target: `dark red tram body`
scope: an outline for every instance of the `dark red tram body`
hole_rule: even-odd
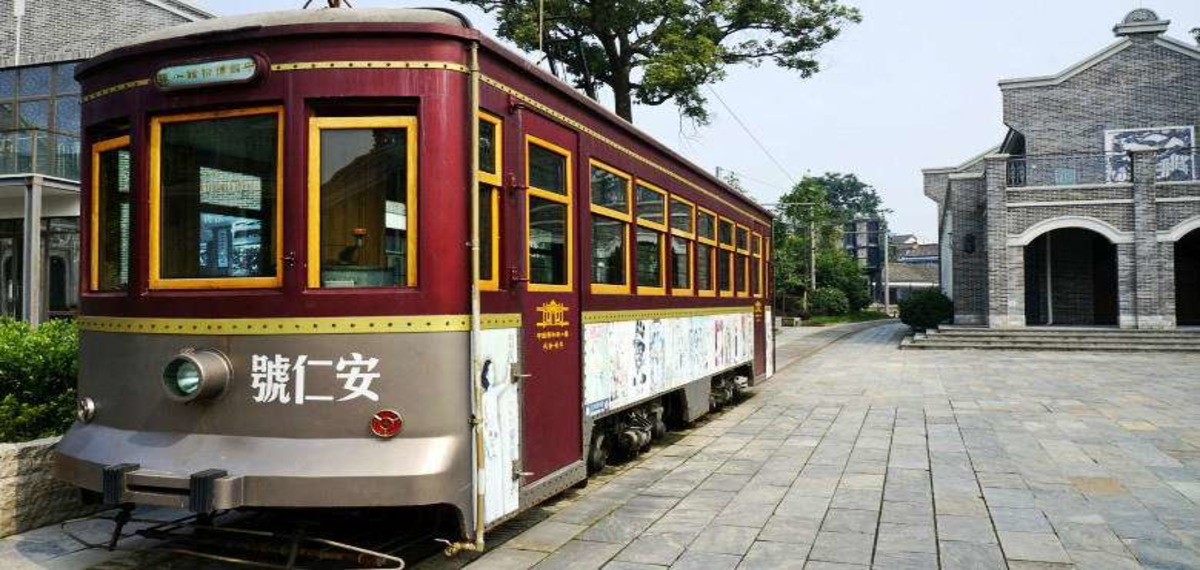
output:
[[[461,511],[464,533],[477,533],[585,478],[588,458],[595,466],[611,448],[641,448],[666,418],[694,419],[739,378],[758,381],[771,374],[769,213],[475,30],[453,13],[430,10],[321,10],[222,18],[166,30],[100,56],[82,66],[86,185],[82,311],[81,419],[60,445],[57,475],[117,503],[171,504],[203,511],[243,507],[339,507],[449,504]],[[472,288],[474,231],[479,231],[479,288]]]

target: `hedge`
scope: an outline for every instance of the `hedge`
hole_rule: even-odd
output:
[[[0,320],[0,442],[21,442],[64,433],[74,420],[75,392],[78,370],[78,332],[74,322],[65,320],[51,320],[33,329],[28,323],[5,318]]]

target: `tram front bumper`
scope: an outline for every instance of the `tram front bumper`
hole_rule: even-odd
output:
[[[99,425],[76,424],[57,447],[54,469],[55,478],[104,494],[106,504],[133,503],[168,506],[200,512],[243,507],[374,507],[439,504],[464,505],[470,502],[469,441],[453,436],[385,440],[361,439],[300,439],[127,431]]]

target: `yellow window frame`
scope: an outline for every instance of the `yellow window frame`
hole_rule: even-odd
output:
[[[633,253],[630,249],[631,245],[636,249],[636,245],[631,240],[631,228],[632,216],[630,212],[623,212],[595,204],[591,200],[591,190],[589,182],[589,207],[591,213],[623,222],[624,244],[625,244],[624,269],[625,283],[621,284],[591,283],[591,267],[588,276],[591,294],[628,294],[632,291],[631,284],[636,280],[632,273],[632,264],[630,260]],[[634,207],[632,191],[633,185],[631,176],[596,159],[589,159],[589,166],[606,171],[624,180],[627,207],[631,212]]]
[[[233,289],[278,288],[282,286],[283,250],[283,231],[284,149],[285,117],[283,107],[276,105],[225,110],[187,113],[152,117],[150,127],[149,200],[149,289],[154,290],[195,289]],[[161,278],[162,198],[161,177],[161,158],[162,126],[166,124],[241,117],[254,115],[275,115],[277,119],[276,157],[275,220],[275,275],[267,277],[198,278]]]
[[[489,173],[484,170],[481,162],[478,174],[479,182],[496,187],[503,187],[502,177],[503,173],[502,167],[503,163],[503,122],[500,118],[485,112],[481,111],[477,115],[477,120],[494,125],[495,139],[495,162],[493,166],[495,173]],[[478,147],[478,140],[476,144]]]
[[[633,213],[637,215],[637,188],[639,186],[659,195],[662,204],[663,218],[663,223],[659,223],[637,216],[637,222],[641,226],[655,229],[661,232],[668,232],[669,224],[668,194],[665,190],[647,182],[639,179],[635,183],[632,208]]]
[[[734,278],[733,285],[736,291],[736,296],[741,297],[746,297],[750,295],[750,271],[751,261],[748,255],[741,253],[735,253],[733,259],[733,266]],[[738,261],[745,261],[742,271],[743,280],[742,284],[743,288],[737,288],[736,278],[738,270]]]
[[[699,283],[693,283],[693,286],[696,290],[696,295],[702,297],[715,297],[717,289],[717,274],[716,255],[720,251],[715,242],[711,242],[701,239],[699,243],[705,245],[709,246],[708,258],[709,264],[709,279],[707,284],[708,288],[701,288]],[[697,246],[693,262],[693,267],[698,267],[699,249]],[[698,271],[694,271],[693,280],[698,275]]]
[[[91,151],[91,171],[90,175],[91,183],[90,209],[89,280],[90,291],[100,291],[99,282],[99,231],[100,201],[100,164],[99,157],[102,153],[128,147],[132,144],[129,134],[99,141],[92,144]],[[135,221],[131,211],[131,224]],[[130,242],[131,250],[134,244]]]
[[[753,233],[751,237],[752,251],[751,271],[757,271],[758,277],[758,291],[751,291],[752,296],[759,298],[764,297],[764,275],[764,247],[765,243],[760,233]],[[753,246],[757,243],[757,249]],[[756,249],[758,253],[752,253]]]
[[[482,167],[477,171],[477,177],[480,184],[489,186],[488,199],[490,205],[491,219],[491,235],[483,239],[489,239],[491,246],[491,279],[481,279],[478,283],[481,291],[500,291],[499,279],[500,257],[500,190],[503,185],[503,120],[489,113],[481,111],[477,114],[477,120],[488,123],[493,125],[495,134],[494,146],[495,152],[494,174],[484,171]]]
[[[572,195],[573,167],[571,151],[540,138],[526,134],[524,147],[525,169],[525,179],[528,186],[525,201],[525,264],[527,276],[531,279],[527,283],[527,290],[533,292],[573,292],[574,247]],[[530,244],[531,231],[530,222],[530,202],[535,197],[566,205],[566,248],[565,254],[567,284],[540,284],[532,282]],[[534,145],[563,156],[566,169],[565,174],[565,196],[552,191],[538,188],[529,184],[530,176],[530,147]]]
[[[309,119],[308,153],[307,256],[307,287],[320,289],[320,192],[321,188],[320,135],[322,130],[385,128],[402,128],[406,129],[408,203],[405,208],[408,214],[406,244],[408,248],[406,287],[415,287],[417,283],[418,209],[417,134],[418,122],[416,117],[362,116],[358,117],[313,117]]]
[[[638,225],[654,232],[657,237],[659,264],[659,284],[656,286],[645,286],[637,284],[636,289],[638,295],[659,296],[666,295],[666,280],[667,268],[666,261],[667,233],[658,228],[656,224],[638,219]],[[634,251],[634,258],[637,259],[636,251],[637,245],[635,238]],[[633,277],[633,283],[638,283],[636,273]],[[637,270],[636,264],[633,270]]]
[[[631,213],[635,207],[633,200],[633,180],[631,176],[596,159],[589,159],[589,167],[601,169],[622,179],[625,181],[626,206],[630,210],[623,212],[596,204],[591,200],[590,171],[589,172],[589,201],[590,211],[628,222],[632,220]]]
[[[721,296],[736,296],[736,290],[735,276],[736,268],[736,253],[735,245],[737,224],[727,218],[721,217],[717,217],[716,233],[719,244],[718,251],[718,256],[725,256],[728,260],[728,288],[721,288],[719,281],[720,277],[719,272],[719,258],[715,269],[718,273],[716,286]],[[721,242],[720,237],[722,224],[728,224],[731,229],[729,243]]]
[[[751,234],[750,230],[747,226],[743,226],[739,224],[735,224],[734,229],[734,242],[736,247],[738,232],[744,232],[746,237],[746,247],[735,249],[740,253],[750,254],[750,248]]]
[[[667,222],[673,235],[694,239],[697,234],[697,223],[696,206],[694,202],[671,194],[669,198],[667,208]],[[691,228],[690,232],[680,229],[674,227],[671,223],[672,218],[671,213],[671,208],[676,202],[687,206],[690,210],[689,218]]]
[[[697,286],[695,282],[696,249],[694,241],[684,235],[676,234],[667,237],[667,247],[673,256],[673,250],[670,242],[673,237],[678,237],[682,239],[687,247],[689,279],[688,279],[689,287],[685,289],[679,289],[674,287],[673,280],[671,283],[671,296],[693,296]],[[674,266],[673,263],[669,265],[674,276]]]
[[[715,212],[701,206],[697,206],[698,210],[695,217],[695,230],[698,241],[713,245],[717,245],[719,217]],[[710,216],[713,220],[711,237],[700,234],[699,221],[702,214]]]

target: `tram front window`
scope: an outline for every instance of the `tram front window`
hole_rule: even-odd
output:
[[[271,114],[193,115],[159,119],[155,125],[161,129],[159,280],[217,280],[218,284],[233,284],[239,279],[249,286],[269,286],[276,283],[276,218],[279,180],[278,115]],[[168,281],[159,281],[160,286],[170,286]]]
[[[319,129],[319,242],[320,268],[319,283],[311,283],[323,287],[390,287],[415,285],[413,249],[415,233],[415,222],[409,214],[415,207],[414,131],[404,118],[314,118]],[[381,125],[389,128],[349,128],[364,122]]]

